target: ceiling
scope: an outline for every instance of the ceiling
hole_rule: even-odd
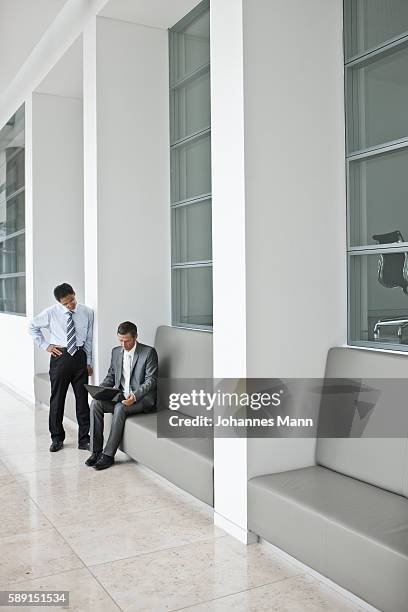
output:
[[[82,36],[80,36],[55,65],[35,90],[36,93],[48,94],[74,98],[83,98],[83,59]]]
[[[69,0],[0,0],[0,99],[45,32]],[[166,29],[172,26],[197,5],[201,0],[108,0],[99,15],[105,17]],[[45,78],[36,90],[37,92],[82,98],[82,43],[79,39],[61,59]]]
[[[178,21],[198,4],[201,0],[109,0],[99,14],[101,16],[166,29],[175,25]]]
[[[48,27],[68,0],[0,0],[0,97],[7,88],[20,68],[26,60]]]

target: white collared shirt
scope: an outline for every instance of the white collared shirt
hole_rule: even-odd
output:
[[[121,385],[124,392],[126,399],[130,393],[130,381],[132,368],[137,342],[136,342],[133,348],[129,351],[124,350],[123,353],[122,372],[121,381]]]
[[[76,334],[77,346],[83,346],[87,356],[87,364],[92,365],[92,352],[93,322],[94,318],[93,311],[85,305],[78,303],[73,311],[71,311],[61,304],[56,303],[33,318],[29,325],[29,332],[38,346],[46,351],[49,344],[55,344],[63,347],[67,347],[67,333],[68,313],[72,313]],[[45,339],[42,329],[48,329],[50,335],[49,340]]]

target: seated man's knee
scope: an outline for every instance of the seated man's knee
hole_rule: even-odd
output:
[[[126,416],[126,410],[125,406],[121,403],[117,403],[114,407],[114,416]]]
[[[103,411],[102,403],[98,400],[93,399],[90,405],[90,408],[91,412],[99,411]]]

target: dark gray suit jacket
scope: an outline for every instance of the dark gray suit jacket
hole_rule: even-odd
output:
[[[136,398],[136,402],[140,402],[143,408],[144,412],[150,412],[156,408],[157,392],[158,364],[158,359],[156,350],[152,347],[139,343],[137,343],[133,361],[130,382],[130,390]],[[112,351],[111,363],[107,375],[100,386],[119,388],[121,383],[123,359],[123,353],[124,351],[122,347],[115,347]]]

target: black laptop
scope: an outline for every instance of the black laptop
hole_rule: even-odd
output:
[[[86,384],[84,385],[88,392],[94,399],[104,401],[114,401],[119,402],[125,399],[122,390],[115,388],[113,388]]]

